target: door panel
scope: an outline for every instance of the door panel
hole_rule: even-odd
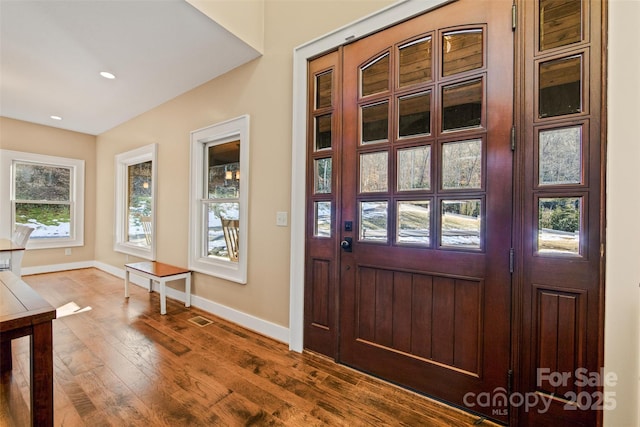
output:
[[[342,251],[340,259],[339,318],[340,324],[339,361],[464,407],[466,397],[500,388],[507,390],[510,350],[510,283],[509,258],[511,239],[512,155],[510,142],[513,102],[512,70],[513,36],[509,24],[512,9],[507,2],[459,1],[343,47],[343,126],[340,212],[343,222],[353,222],[353,231],[340,231],[341,238],[352,238],[351,252]],[[506,406],[475,406],[471,409],[502,421],[506,420]]]
[[[307,150],[309,154],[307,161],[307,189],[305,293],[304,322],[305,347],[331,357],[335,357],[337,346],[337,291],[339,262],[337,256],[339,245],[339,225],[340,212],[336,207],[340,192],[340,176],[336,171],[340,170],[341,136],[341,51],[336,51],[327,54],[309,63],[308,80],[308,115]]]
[[[602,37],[604,2],[581,0],[537,0],[518,2],[521,13],[521,94],[522,127],[521,141],[518,145],[519,171],[517,218],[521,219],[515,234],[519,256],[516,263],[517,290],[522,309],[519,345],[521,349],[516,391],[525,395],[538,395],[538,406],[516,408],[520,425],[597,425],[601,420],[602,409],[613,403],[603,392],[601,381],[582,382],[585,376],[599,376],[602,365],[603,334],[603,256],[604,252],[603,189],[604,164],[601,120],[603,116]]]
[[[357,340],[370,345],[378,346],[392,352],[405,353],[417,359],[425,359],[448,365],[475,375],[479,375],[479,345],[478,334],[482,320],[482,307],[480,298],[482,294],[482,282],[446,277],[389,270],[370,267],[361,267],[358,272],[357,282],[360,288],[355,291],[358,296],[356,322]],[[431,326],[438,325],[437,329]]]

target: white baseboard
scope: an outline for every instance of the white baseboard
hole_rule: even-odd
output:
[[[94,267],[103,271],[107,273],[111,274],[124,280],[124,270],[123,268],[115,267],[111,265],[103,263],[98,261],[94,261],[93,267]]]
[[[229,307],[201,297],[192,295],[192,305],[224,319],[237,324],[245,328],[256,332],[286,344],[289,344],[289,328],[287,328]]]
[[[39,274],[71,270],[87,268],[95,267],[95,261],[84,261],[80,262],[68,263],[62,264],[50,265],[31,267],[21,267],[21,276]]]
[[[289,328],[284,327],[207,299],[192,294],[191,301],[191,305],[217,316],[251,330],[286,344],[289,344]],[[93,267],[120,278],[124,279],[125,272],[123,268],[114,267],[114,266],[97,261],[82,262],[34,267],[27,267],[22,269],[22,275],[38,274]],[[184,292],[167,286],[167,296],[178,301],[185,301],[185,296]],[[130,274],[130,283],[143,287],[147,289],[148,284],[147,280],[134,274]],[[154,284],[153,289],[157,291],[157,285]]]

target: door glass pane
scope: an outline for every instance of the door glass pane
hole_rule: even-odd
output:
[[[228,143],[213,145],[208,148],[208,178],[207,199],[223,199],[238,198],[240,190],[240,141],[233,141]]]
[[[397,203],[398,219],[396,241],[398,243],[416,244],[427,246],[430,244],[430,201],[401,201]]]
[[[327,107],[330,107],[332,104],[332,71],[327,72],[323,73],[316,76],[316,109]]]
[[[222,258],[226,260],[232,260],[237,259],[237,254],[234,254],[234,249],[236,249],[237,242],[227,242],[228,238],[225,238],[225,233],[223,229],[223,220],[239,220],[239,203],[233,203],[208,203],[207,206],[206,226],[208,231],[208,242],[207,251],[208,257],[213,257]]]
[[[430,121],[431,117],[430,113],[431,93],[428,91],[421,93],[399,98],[398,103],[398,130],[400,138],[413,136],[430,134]]]
[[[471,199],[469,200],[443,200],[441,207],[441,246],[446,247],[464,249],[481,249],[481,200],[477,199]]]
[[[478,79],[472,81],[444,87],[442,93],[443,98],[442,105],[443,112],[442,127],[444,131],[468,128],[473,127],[479,127],[481,123],[482,103],[482,80]]]
[[[389,104],[385,100],[385,102],[368,106],[362,107],[361,112],[361,117],[362,123],[361,128],[362,142],[363,144],[375,142],[379,142],[388,140],[388,126]]]
[[[479,139],[475,140],[462,141],[446,143],[442,144],[442,189],[476,189],[481,188],[482,158],[482,141]]]
[[[545,254],[562,254],[579,255],[580,249],[580,233],[582,202],[581,197],[562,197],[560,198],[540,198],[538,204],[538,253]]]
[[[540,50],[544,50],[567,45],[572,43],[579,42],[582,38],[582,19],[581,0],[540,0],[539,10],[540,18]]]
[[[331,237],[331,222],[332,218],[331,207],[331,201],[324,201],[320,202],[314,202],[314,237]]]
[[[128,174],[127,181],[128,185],[127,192],[128,218],[126,239],[128,243],[140,246],[151,246],[152,242],[152,221],[151,217],[152,199],[152,161],[148,161],[136,164],[129,165],[127,169]]]
[[[359,222],[360,226],[359,231],[359,239],[367,241],[380,241],[387,242],[388,201],[368,201],[359,203]]]
[[[330,149],[332,145],[332,114],[326,114],[315,118],[315,150],[317,151],[325,149]]]
[[[406,44],[398,48],[399,56],[399,86],[403,87],[424,82],[431,81],[432,45],[431,37],[426,37]]]
[[[389,54],[387,53],[361,68],[361,96],[365,96],[386,91],[389,89]]]
[[[324,158],[322,159],[318,159],[314,161],[314,190],[315,194],[331,193],[331,184],[332,162],[332,158]]]
[[[398,178],[397,179],[397,185],[398,191],[425,190],[430,190],[431,162],[431,147],[428,145],[406,149],[398,150],[397,169]]]
[[[360,155],[360,193],[377,192],[383,192],[388,190],[388,152],[384,151],[382,152],[366,153]]]
[[[445,33],[442,40],[442,58],[443,76],[447,76],[483,67],[483,36],[481,28],[470,30],[456,31]]]
[[[582,180],[581,161],[581,126],[565,128],[539,131],[539,185],[547,185],[580,184]]]
[[[565,115],[580,112],[582,108],[581,87],[581,55],[541,63],[539,69],[539,83],[540,87],[539,98],[539,118]]]

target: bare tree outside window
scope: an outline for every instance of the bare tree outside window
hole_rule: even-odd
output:
[[[461,141],[442,144],[442,189],[448,189],[475,188],[481,188],[482,158],[482,140],[471,140],[469,141]]]
[[[539,136],[539,185],[545,185],[577,184],[581,183],[581,126],[540,131]]]

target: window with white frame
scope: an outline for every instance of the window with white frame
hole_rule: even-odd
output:
[[[84,160],[5,150],[0,150],[0,163],[2,172],[0,176],[0,188],[1,200],[7,200],[11,203],[3,203],[0,212],[1,233],[9,238],[16,224],[21,224],[34,228],[27,246],[30,249],[82,246],[84,242]]]
[[[246,283],[247,269],[247,240],[249,153],[249,116],[245,115],[240,117],[191,132],[190,228],[189,263],[192,270],[219,277],[240,283]]]
[[[116,175],[115,230],[114,250],[120,252],[155,261],[156,253],[156,205],[157,171],[157,144],[151,144],[116,155],[115,160]]]

